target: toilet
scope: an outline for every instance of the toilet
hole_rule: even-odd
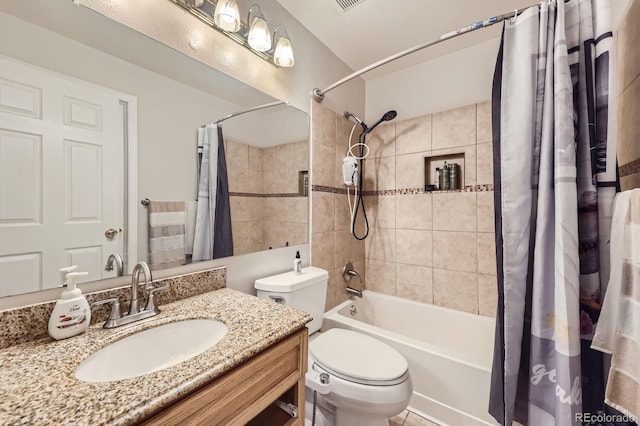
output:
[[[413,389],[407,362],[402,355],[385,343],[362,333],[336,328],[320,333],[324,311],[329,272],[315,267],[303,268],[303,273],[298,275],[289,272],[255,280],[255,286],[258,296],[311,313],[313,319],[307,326],[309,330],[308,370],[306,378],[307,392],[306,425],[311,425],[314,390],[316,392],[316,426],[388,426],[388,419],[401,412],[408,406]]]

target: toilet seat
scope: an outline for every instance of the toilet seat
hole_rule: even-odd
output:
[[[309,343],[309,354],[318,367],[335,376],[348,381],[366,385],[389,386],[404,382],[408,377],[408,364],[402,355],[385,343],[364,334],[337,328],[326,331]]]

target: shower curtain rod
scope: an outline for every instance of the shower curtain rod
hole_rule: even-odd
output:
[[[522,9],[517,9],[511,12],[492,17],[483,21],[480,21],[465,27],[443,34],[438,38],[405,50],[374,63],[351,74],[322,90],[315,88],[312,93],[313,98],[318,102],[322,102],[326,93],[359,76],[370,71],[395,60],[403,57],[415,52],[442,42],[479,29],[488,27],[505,20],[516,17],[517,15],[530,7],[542,4],[537,3]]]
[[[289,106],[289,102],[279,101],[268,103],[261,105],[248,109],[237,112],[232,113],[215,121],[214,124],[219,124],[224,121],[231,118],[247,113],[259,110],[276,106],[280,105],[284,105]]]

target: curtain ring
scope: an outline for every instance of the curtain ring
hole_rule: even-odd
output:
[[[514,15],[511,19],[510,22],[511,24],[515,24],[515,22],[517,18],[519,11],[519,9],[515,9],[514,11]]]

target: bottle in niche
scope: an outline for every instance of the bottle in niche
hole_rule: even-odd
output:
[[[450,170],[449,166],[445,160],[442,173],[442,185],[441,189],[444,190],[449,190],[450,188]]]
[[[436,190],[440,189],[440,184],[441,180],[440,177],[441,171],[440,173],[440,168],[436,168],[434,174],[434,179],[433,183],[435,187]]]
[[[459,189],[457,179],[459,167],[457,163],[453,163],[449,165],[450,171],[450,189],[455,190],[455,189]]]

